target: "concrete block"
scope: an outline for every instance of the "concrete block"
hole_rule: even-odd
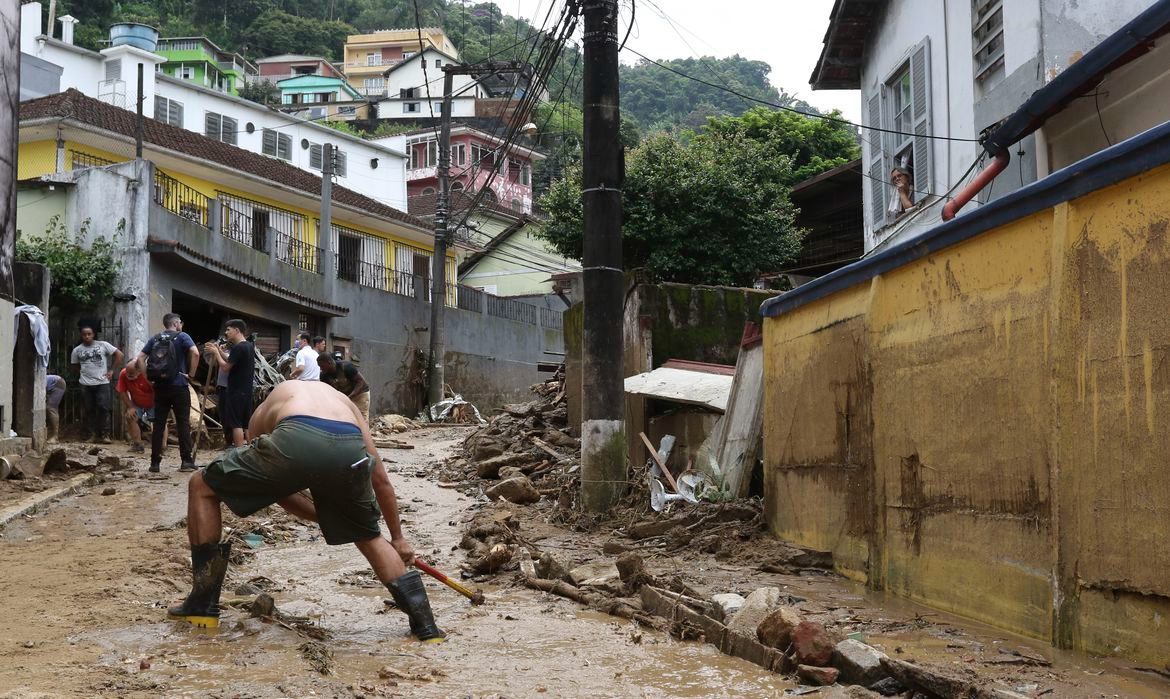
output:
[[[770,587],[756,589],[746,598],[742,607],[727,622],[728,629],[755,639],[757,628],[762,620],[780,605],[782,594],[779,588]]]
[[[525,476],[521,476],[502,481],[484,492],[492,500],[504,499],[510,502],[518,504],[531,504],[539,501],[541,496],[529,478]]]
[[[715,616],[718,621],[723,622],[728,619],[741,609],[745,601],[744,597],[738,594],[732,593],[714,594],[711,599],[714,605],[715,612]]]
[[[868,687],[887,677],[887,672],[882,668],[881,660],[886,657],[884,653],[860,641],[852,639],[846,639],[836,645],[833,652],[832,664],[841,671],[842,681],[851,684],[860,684]]]

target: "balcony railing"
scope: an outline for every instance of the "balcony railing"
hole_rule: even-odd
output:
[[[154,179],[154,201],[165,209],[205,227],[209,227],[209,220],[210,198],[160,170],[156,169]],[[74,154],[74,168],[77,169],[77,160],[78,154]]]
[[[285,233],[278,232],[276,242],[276,255],[278,260],[297,268],[312,272],[320,272],[321,248]]]
[[[306,217],[297,213],[245,198],[221,192],[218,197],[222,207],[222,235],[254,249],[268,251],[270,242],[281,242],[280,234],[296,242],[302,242],[309,223]],[[289,245],[277,249],[278,254],[294,246]],[[317,261],[311,271],[319,271],[319,253]],[[293,264],[290,252],[283,261]]]
[[[487,314],[493,316],[515,321],[536,325],[537,321],[537,307],[532,305],[511,299],[503,298],[487,294]]]
[[[554,310],[546,307],[540,307],[540,324],[543,328],[560,330],[563,329],[563,314],[559,311]]]
[[[70,156],[70,169],[77,170],[95,167],[101,167],[114,164],[115,161],[104,158],[84,152],[71,149],[69,152]]]

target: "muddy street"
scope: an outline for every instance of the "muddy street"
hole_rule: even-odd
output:
[[[255,594],[231,595],[249,582],[270,591],[281,613],[306,619],[305,628],[320,630],[323,639],[251,617],[246,611],[226,608],[219,632],[201,632],[165,619],[165,607],[185,595],[189,582],[184,514],[186,478],[174,472],[147,479],[145,462],[137,460],[135,469],[52,505],[40,514],[10,523],[0,541],[0,564],[5,582],[5,613],[0,619],[0,698],[98,696],[139,697],[570,696],[706,696],[736,694],[779,696],[792,682],[698,642],[680,642],[625,621],[579,608],[575,603],[520,587],[486,586],[489,603],[478,608],[431,580],[427,584],[437,618],[452,638],[442,646],[424,646],[407,638],[406,617],[382,604],[388,597],[353,546],[327,547],[315,529],[282,517],[245,564],[231,566],[223,600],[250,600]],[[404,525],[418,553],[454,575],[461,556],[452,551],[473,501],[428,479],[429,467],[443,457],[466,430],[440,427],[406,434],[416,449],[383,451],[403,505]]]
[[[256,534],[225,583],[225,610],[219,631],[200,631],[165,619],[165,607],[187,593],[189,578],[184,521],[187,479],[172,471],[154,477],[140,458],[128,470],[104,474],[101,481],[5,527],[0,543],[0,565],[5,583],[4,613],[0,618],[0,698],[100,697],[527,697],[550,696],[631,697],[782,696],[800,691],[799,682],[721,652],[700,640],[679,641],[668,634],[524,587],[511,572],[468,585],[481,587],[489,601],[479,608],[430,579],[427,585],[437,619],[451,637],[446,645],[422,645],[408,638],[405,617],[383,603],[388,597],[353,546],[326,547],[316,530],[274,509],[243,521],[226,518],[225,525]],[[730,560],[659,553],[644,550],[648,571],[674,574],[706,592],[775,585],[804,599],[802,611],[853,621],[868,642],[900,657],[978,671],[992,684],[1026,697],[1166,697],[1165,680],[1080,656],[1056,653],[1039,643],[1010,636],[904,602],[876,599],[836,576],[766,573]],[[457,546],[473,516],[502,507],[437,484],[434,465],[453,453],[468,428],[446,427],[416,430],[400,436],[415,448],[382,451],[402,505],[404,526],[419,555],[456,577],[465,554]],[[527,539],[576,563],[606,560],[602,547],[615,541],[608,535],[548,525],[550,503],[515,510]],[[247,607],[263,591],[274,598],[281,623],[254,617]],[[878,696],[825,687],[812,697]],[[993,651],[1010,649],[1017,661],[998,665]]]

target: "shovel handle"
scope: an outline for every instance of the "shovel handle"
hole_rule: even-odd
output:
[[[447,577],[447,576],[416,557],[413,563],[417,568],[438,580],[473,601],[477,601],[477,595],[466,588],[459,583]]]

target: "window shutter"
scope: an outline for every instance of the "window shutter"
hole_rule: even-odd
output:
[[[914,189],[921,191],[929,191],[933,190],[932,173],[933,169],[931,160],[932,130],[930,115],[931,111],[930,66],[929,39],[925,39],[915,50],[911,58],[911,86],[913,93],[912,115],[915,135],[913,143],[914,161]]]
[[[168,117],[167,122],[172,125],[181,128],[183,125],[183,104],[172,100],[168,100]]]
[[[222,117],[222,141],[234,145],[238,143],[237,132],[238,124],[236,120],[228,117]]]
[[[291,136],[284,134],[278,134],[277,153],[277,157],[287,160],[291,160],[292,141]]]
[[[166,98],[155,96],[154,115],[154,119],[163,122],[168,122],[168,106]]]
[[[273,156],[277,156],[277,142],[278,140],[276,132],[266,129],[262,132],[262,153],[266,155]]]
[[[883,146],[884,135],[881,131],[871,130],[868,135],[869,151],[869,175],[870,179],[868,183],[871,194],[872,227],[875,231],[885,225],[886,198],[885,173]],[[868,101],[868,120],[867,125],[882,128],[881,88],[879,84],[875,93]]]
[[[212,112],[205,112],[205,136],[218,140],[220,140],[220,115]]]
[[[311,169],[322,170],[322,146],[317,144],[312,144],[309,149],[310,159],[309,165]]]
[[[105,62],[105,80],[120,80],[122,72],[122,63],[121,59],[110,59]]]
[[[340,177],[347,177],[347,157],[345,152],[335,149],[334,152],[335,156],[334,161],[334,174]]]

